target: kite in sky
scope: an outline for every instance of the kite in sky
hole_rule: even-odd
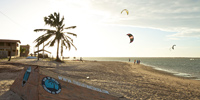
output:
[[[129,12],[127,9],[123,9],[121,12],[121,15],[125,10],[128,16]]]
[[[174,46],[175,46],[177,45],[173,45],[172,48],[174,51]]]
[[[174,44],[170,49],[170,50],[173,49],[174,51],[174,47],[177,45]]]
[[[132,43],[134,39],[133,35],[129,33],[130,34],[126,34],[128,35],[130,39],[130,43]]]

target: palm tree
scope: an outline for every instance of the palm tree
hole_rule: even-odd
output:
[[[59,58],[59,46],[61,41],[62,41],[61,46],[61,47],[65,46],[65,47],[70,49],[71,45],[72,46],[76,49],[78,49],[74,46],[73,41],[73,39],[68,36],[69,35],[78,36],[76,34],[69,32],[64,32],[64,29],[72,29],[76,28],[76,26],[72,26],[70,27],[64,28],[65,24],[63,24],[64,18],[63,16],[60,20],[60,14],[55,12],[54,14],[50,14],[48,17],[44,17],[44,20],[45,24],[50,26],[51,27],[55,28],[54,30],[50,29],[36,29],[33,31],[38,32],[42,31],[46,32],[46,33],[37,38],[34,42],[38,43],[36,44],[36,48],[37,47],[46,41],[48,41],[45,45],[45,46],[49,45],[50,47],[54,46],[54,45],[57,41],[57,52],[56,61],[62,61]],[[69,34],[67,35],[65,33]]]

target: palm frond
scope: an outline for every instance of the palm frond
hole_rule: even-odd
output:
[[[64,29],[65,24],[64,24],[60,27],[60,31],[63,31]]]
[[[55,33],[57,31],[55,30],[48,30],[47,33]]]
[[[66,33],[77,37],[77,34],[69,32],[66,32]]]
[[[63,25],[64,19],[64,15],[59,23],[61,25]]]
[[[72,42],[71,42],[66,38],[62,38],[64,39],[64,43],[65,41],[68,45],[70,51],[71,45],[75,48],[76,51],[77,49]]]
[[[36,47],[40,45],[49,39],[52,35],[50,34],[44,37],[43,35],[39,37],[39,39],[35,41],[37,42]]]
[[[76,49],[74,50],[78,50],[77,49],[73,43],[70,44]]]
[[[63,42],[63,47],[64,45],[66,49],[68,49],[67,44],[66,46],[65,42]]]
[[[73,39],[70,37],[64,34],[63,37],[63,38],[67,39],[71,39],[69,40],[72,41],[73,44]]]
[[[44,47],[49,45],[52,41],[51,39],[49,42],[44,45]]]
[[[48,34],[48,32],[44,34],[37,38],[34,42],[38,42],[42,40],[46,41],[48,39],[52,36],[54,35],[54,31],[53,33],[49,32]]]
[[[71,29],[72,28],[73,29],[77,27],[75,26],[71,26],[64,29]]]
[[[68,49],[69,47],[69,51],[71,48],[70,41],[65,41],[67,44]]]
[[[50,46],[54,46],[55,42],[57,39],[55,37],[54,39],[51,43]]]
[[[55,21],[59,20],[59,16],[58,18],[59,14],[58,12],[58,15],[55,11],[54,14],[55,15],[53,15],[55,19],[54,21]]]
[[[44,20],[46,25],[50,25],[51,27],[55,27],[59,26],[59,21],[60,19],[59,18],[60,14],[58,13],[57,15],[56,11],[54,14],[50,14],[48,17],[44,17]]]
[[[49,31],[51,29],[35,29],[34,32],[45,31]]]
[[[34,40],[34,42],[38,42],[41,38],[43,36],[45,35],[43,35]]]

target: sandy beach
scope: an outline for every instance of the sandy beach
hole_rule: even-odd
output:
[[[23,68],[24,66],[31,65],[38,65],[46,68],[52,71],[79,81],[80,82],[107,90],[115,95],[119,94],[123,96],[128,99],[147,100],[147,99],[158,100],[162,99],[169,100],[179,99],[181,100],[185,99],[186,100],[200,100],[200,81],[183,78],[174,76],[171,74],[153,69],[150,67],[142,65],[135,65],[132,63],[127,62],[105,61],[82,61],[84,62],[76,61],[65,61],[65,63],[60,63],[53,61],[41,61],[43,60],[38,61],[34,59],[14,59],[10,62],[4,60],[0,60],[0,100],[20,100],[22,99],[11,91],[8,90],[12,84],[17,76]]]

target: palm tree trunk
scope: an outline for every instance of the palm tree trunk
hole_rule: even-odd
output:
[[[44,42],[43,44],[43,60],[44,58]]]
[[[8,60],[9,62],[11,60],[12,52],[12,43],[10,43],[10,56]]]
[[[57,47],[57,56],[56,61],[60,61],[59,56],[59,42],[61,41],[57,40],[57,44],[58,42]]]

